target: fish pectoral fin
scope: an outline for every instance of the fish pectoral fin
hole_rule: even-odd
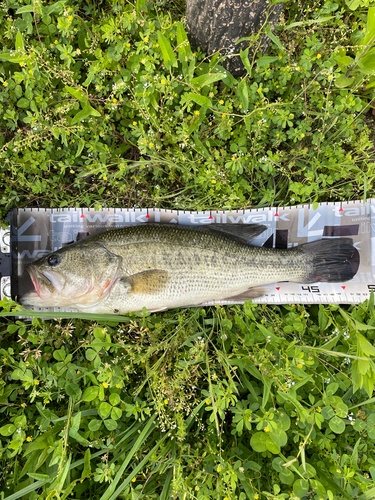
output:
[[[241,293],[234,296],[228,297],[222,300],[238,301],[240,301],[251,300],[260,297],[267,293],[267,289],[262,287],[253,287],[246,290],[247,291]]]
[[[121,278],[120,282],[126,283],[130,285],[130,292],[136,294],[153,294],[164,290],[170,279],[168,272],[163,270],[157,269],[154,269],[145,271],[126,277]]]

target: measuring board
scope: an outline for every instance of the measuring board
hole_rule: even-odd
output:
[[[292,207],[275,207],[245,210],[196,212],[158,209],[102,209],[98,211],[84,208],[52,209],[14,209],[8,215],[10,225],[8,229],[1,229],[0,239],[1,243],[0,254],[1,298],[6,297],[16,299],[34,288],[26,270],[27,265],[51,252],[87,237],[107,230],[136,224],[157,222],[195,226],[201,226],[212,223],[241,224],[259,223],[267,226],[267,230],[251,241],[251,245],[280,248],[287,248],[324,238],[351,237],[359,253],[359,268],[357,263],[358,271],[352,280],[344,283],[319,283],[310,285],[285,282],[267,285],[267,294],[254,300],[255,303],[284,304],[359,303],[369,298],[371,290],[375,290],[375,198],[365,202],[359,201],[336,203],[321,203],[314,209],[312,205],[303,205]],[[70,308],[34,308],[38,311],[74,311]],[[227,304],[242,303],[237,301],[218,301],[222,305]],[[208,302],[203,305],[213,305],[215,302]]]

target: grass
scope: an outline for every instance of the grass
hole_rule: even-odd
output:
[[[319,305],[253,305],[175,310],[155,314],[136,313],[120,318],[79,314],[47,320],[39,313],[30,321],[16,320],[19,311],[13,302],[2,301],[0,368],[0,499],[167,499],[171,498],[237,500],[278,499],[370,500],[375,494],[374,333],[375,329],[374,296],[359,306]],[[195,210],[234,209],[358,199],[374,196],[374,74],[371,64],[374,2],[367,0],[286,2],[267,54],[246,61],[247,73],[237,81],[223,70],[221,55],[209,59],[186,44],[182,2],[91,3],[77,2],[28,4],[9,1],[1,12],[0,97],[1,217],[14,207],[153,207]]]

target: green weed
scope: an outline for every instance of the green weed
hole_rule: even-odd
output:
[[[21,309],[11,302],[2,301],[0,365],[0,500],[69,498],[97,500],[171,498],[230,500],[260,499],[369,500],[375,496],[375,404],[374,297],[359,306],[261,306],[251,305],[133,314],[122,317],[75,315],[53,320],[35,317],[30,321],[17,320]],[[236,81],[223,67],[220,53],[209,59],[192,51],[183,25],[183,2],[39,2],[26,3],[9,0],[0,9],[2,51],[0,55],[0,100],[1,216],[14,207],[135,206],[206,210],[294,204],[374,196],[374,161],[371,107],[374,99],[372,49],[374,1],[366,0],[287,2],[267,54],[249,59],[247,50],[241,53],[248,74]]]

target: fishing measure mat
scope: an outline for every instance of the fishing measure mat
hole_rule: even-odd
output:
[[[158,222],[201,227],[209,223],[243,224],[259,223],[267,226],[267,230],[250,242],[253,245],[280,248],[290,248],[297,245],[323,238],[351,237],[358,252],[351,263],[353,269],[358,269],[352,280],[344,283],[323,283],[308,285],[284,282],[267,285],[267,294],[253,301],[257,303],[282,304],[359,303],[368,298],[371,290],[375,290],[375,198],[365,202],[359,201],[336,203],[321,203],[314,209],[312,205],[303,205],[292,207],[264,208],[247,210],[194,212],[157,209],[103,209],[99,210],[80,208],[56,209],[15,209],[8,214],[9,228],[1,229],[0,242],[0,257],[1,297],[16,298],[33,289],[32,283],[25,269],[27,265],[51,252],[87,237],[107,230],[136,224]],[[38,311],[73,311],[69,308],[34,308]],[[239,302],[231,301],[220,301],[219,304],[233,304]],[[213,305],[212,301],[203,305]]]

